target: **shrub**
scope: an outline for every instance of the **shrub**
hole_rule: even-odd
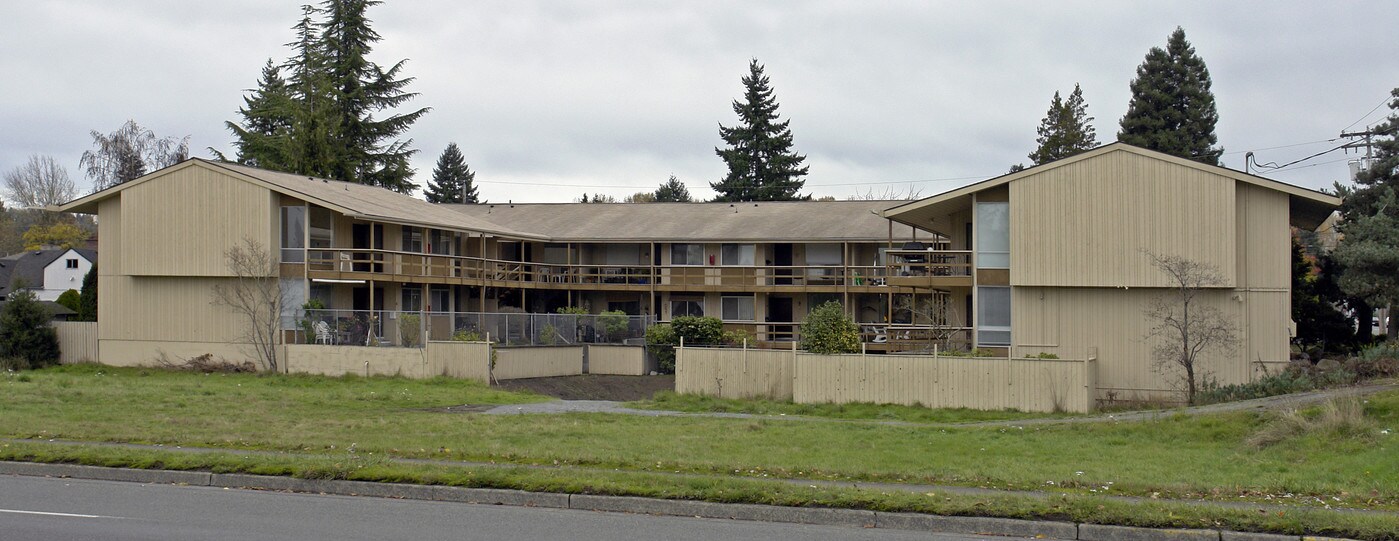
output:
[[[604,329],[608,340],[614,340],[618,337],[623,336],[629,328],[630,319],[626,313],[620,310],[615,310],[601,312],[597,317],[599,325]]]
[[[1274,419],[1247,439],[1247,443],[1256,448],[1264,448],[1290,439],[1314,434],[1322,437],[1329,442],[1344,440],[1373,441],[1377,432],[1375,422],[1366,416],[1360,399],[1353,397],[1325,401],[1319,411],[1309,415],[1294,409],[1277,414]]]
[[[1357,355],[1349,358],[1343,364],[1346,369],[1353,373],[1357,381],[1364,380],[1399,376],[1399,345],[1390,341],[1366,347]]]
[[[659,372],[668,374],[675,372],[675,354],[674,347],[679,341],[672,324],[659,324],[649,327],[646,331],[645,337],[647,351],[656,359]]]
[[[675,348],[683,337],[686,344],[707,345],[736,344],[735,339],[742,340],[746,333],[724,331],[722,321],[715,317],[681,316],[673,319],[670,324],[653,325],[647,329],[645,334],[647,349],[656,360],[659,373],[673,373],[675,369]]]
[[[85,275],[81,285],[80,298],[79,319],[83,321],[97,321],[98,295],[98,268],[95,262],[86,275]]]
[[[801,326],[801,348],[812,353],[825,354],[842,354],[859,352],[861,343],[859,327],[846,315],[841,304],[835,301],[829,301],[818,306],[809,313],[806,320]]]
[[[81,306],[80,293],[76,290],[72,289],[68,289],[61,294],[56,300],[56,303],[75,312],[80,312]]]
[[[541,344],[550,346],[558,344],[559,332],[552,323],[546,324],[541,328],[539,338]]]
[[[698,316],[681,316],[673,319],[671,324],[677,337],[684,337],[686,343],[694,345],[719,345],[726,344],[722,320],[714,317]]]
[[[421,319],[419,315],[415,314],[402,314],[399,318],[399,331],[402,344],[406,347],[413,347],[418,345],[421,331]]]
[[[60,353],[56,332],[49,324],[51,316],[48,310],[37,302],[33,293],[27,290],[21,290],[11,295],[9,302],[0,313],[0,358],[22,358],[29,368],[39,368],[58,364]]]
[[[568,306],[566,307],[561,307],[556,310],[556,313],[567,315],[588,315],[589,313],[587,308],[579,306]]]
[[[471,342],[477,342],[482,341],[482,337],[480,333],[474,330],[466,329],[459,329],[453,334],[452,338],[454,341]]]

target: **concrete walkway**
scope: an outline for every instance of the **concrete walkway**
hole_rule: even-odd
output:
[[[1198,415],[1242,411],[1266,411],[1302,407],[1341,397],[1361,397],[1376,393],[1399,389],[1399,383],[1389,381],[1351,387],[1346,387],[1201,406],[1157,410],[1135,411],[1068,417],[958,423],[920,423],[907,421],[840,419],[807,416],[731,413],[684,412],[629,408],[621,402],[594,400],[558,400],[536,403],[498,406],[481,412],[492,415],[588,413],[608,413],[656,417],[663,416],[678,416],[848,423],[900,426],[935,426],[984,427],[1155,420],[1180,415]]]

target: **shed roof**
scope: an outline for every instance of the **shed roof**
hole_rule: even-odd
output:
[[[897,222],[909,224],[917,223],[954,205],[961,205],[972,194],[994,188],[1056,168],[1086,160],[1090,160],[1114,152],[1127,152],[1192,168],[1285,193],[1289,196],[1291,222],[1294,226],[1314,230],[1341,204],[1341,198],[1275,180],[1219,166],[1211,165],[1115,141],[1070,157],[986,180],[883,210],[882,215]]]
[[[717,203],[534,203],[445,205],[465,217],[492,222],[513,229],[530,231],[564,242],[643,242],[685,240],[720,242],[727,241],[883,241],[890,237],[890,223],[878,213],[896,201],[876,200],[872,201],[804,201]],[[912,227],[894,226],[893,234],[897,241],[913,237]]]

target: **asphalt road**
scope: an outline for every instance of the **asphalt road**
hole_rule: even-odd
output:
[[[1004,539],[962,535],[946,535],[904,531],[627,514],[618,513],[286,493],[201,487],[0,475],[0,538],[8,541],[51,540],[229,540],[293,539],[304,540],[458,539],[599,540],[636,539],[692,540],[720,539],[965,540]]]

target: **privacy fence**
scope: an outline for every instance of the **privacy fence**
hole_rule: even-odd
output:
[[[55,331],[58,339],[60,350],[60,362],[64,364],[90,362],[98,362],[100,358],[98,352],[98,327],[96,322],[56,321],[51,323]]]
[[[1090,412],[1096,396],[1096,353],[1082,359],[962,357],[941,355],[820,355],[796,351],[680,347],[676,351],[676,392],[732,398],[766,398],[804,403],[870,403],[916,405],[936,408],[1009,409],[1037,412]]]
[[[353,374],[364,376],[395,375],[412,378],[453,377],[488,382],[513,379],[590,374],[641,375],[647,373],[645,349],[641,346],[583,345],[571,346],[500,347],[490,342],[444,341],[430,341],[420,348],[303,344],[288,344],[281,351],[282,367],[286,372],[335,376]]]

